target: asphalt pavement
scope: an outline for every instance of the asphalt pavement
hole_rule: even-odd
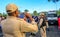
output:
[[[60,29],[59,31],[57,26],[50,26],[49,29],[49,31],[47,31],[47,37],[60,37]],[[39,31],[38,32],[35,36],[32,37],[41,37]],[[0,33],[0,37],[2,37],[3,36],[1,32]],[[25,37],[29,37],[29,33],[28,35]]]

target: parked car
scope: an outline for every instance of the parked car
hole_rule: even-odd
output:
[[[56,12],[48,12],[47,14],[47,18],[49,25],[57,25],[58,24],[57,20],[57,16]]]

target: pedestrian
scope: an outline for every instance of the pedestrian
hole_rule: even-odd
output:
[[[27,18],[27,22],[30,23],[32,22],[32,19],[34,19],[34,18],[32,18],[31,14],[30,13],[24,13],[25,14],[25,16]],[[26,33],[26,36],[28,36],[28,37],[34,37],[36,33],[30,33],[30,32]],[[27,35],[28,33],[29,35]],[[28,17],[28,16],[30,16]],[[29,18],[30,17],[30,18]],[[34,20],[35,21],[35,20]]]
[[[60,14],[58,17],[58,28],[60,31]]]
[[[39,24],[38,22],[39,26],[41,37],[47,37],[46,34],[46,28],[48,28],[48,23],[45,17],[45,14],[44,13],[40,13],[39,20]]]
[[[18,12],[18,7],[14,4],[8,4],[6,7],[6,9],[8,16],[6,19],[1,22],[2,29],[3,33],[3,37],[25,37],[25,33],[28,32],[33,32],[31,33],[36,32],[38,31],[38,28],[35,22],[34,21],[33,19],[32,22],[33,23],[28,23],[24,20],[20,18],[18,18],[19,10]]]
[[[24,13],[26,18],[27,18],[27,21],[28,23],[31,23],[33,18],[32,17],[30,13]],[[30,16],[28,17],[28,16]],[[30,17],[30,18],[29,18]]]
[[[2,16],[0,16],[0,33],[2,33],[1,21],[2,21]]]
[[[2,20],[6,19],[4,18],[6,17],[2,16]]]
[[[2,20],[2,16],[0,16],[0,24]]]

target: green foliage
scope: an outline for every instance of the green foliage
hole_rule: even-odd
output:
[[[56,12],[59,17],[60,14],[60,9],[56,11]]]
[[[51,0],[48,0],[49,3]]]
[[[6,17],[7,17],[7,14],[3,13],[3,16]]]
[[[60,1],[60,0],[48,0],[49,3],[51,1],[55,3],[59,1]]]
[[[0,13],[0,17],[1,16],[7,17],[7,14],[3,13],[4,14]]]
[[[29,10],[25,9],[24,12],[29,12]]]
[[[2,13],[0,13],[0,16],[2,16]]]
[[[41,13],[38,13],[38,17],[39,15]]]
[[[40,14],[36,12],[38,11],[34,10],[36,11],[33,11],[33,15],[36,16],[38,16]]]

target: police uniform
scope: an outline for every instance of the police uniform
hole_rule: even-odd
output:
[[[40,30],[41,37],[47,37],[46,34],[46,28],[48,28],[48,23],[46,23],[46,19],[45,18],[41,18],[40,16],[39,24],[40,28],[39,26]],[[46,15],[43,13],[39,14],[42,15]]]
[[[3,20],[1,23],[2,28],[3,32],[3,37],[25,37],[25,33],[28,32],[37,32],[38,30],[38,28],[35,22],[33,20],[31,24],[29,23],[28,23],[22,19],[12,16],[8,16],[7,19]],[[7,4],[9,5],[5,8],[8,10],[12,10],[10,11],[12,12],[17,9],[17,6],[13,4]]]

